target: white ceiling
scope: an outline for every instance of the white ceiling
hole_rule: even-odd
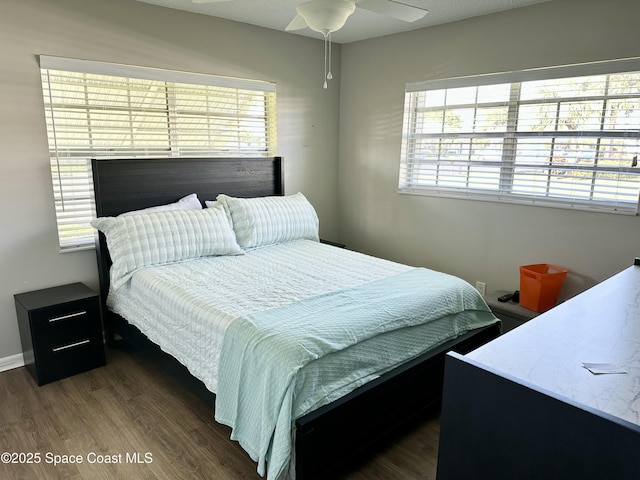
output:
[[[423,19],[410,23],[390,18],[359,8],[349,17],[344,27],[331,35],[335,43],[347,43],[430,26],[545,2],[550,0],[393,0],[399,3],[415,6],[430,11]],[[305,0],[234,0],[203,4],[195,3],[191,0],[137,0],[142,2],[166,7],[219,17],[282,31],[296,15],[296,6]],[[322,38],[321,34],[306,28],[292,33],[317,38]]]

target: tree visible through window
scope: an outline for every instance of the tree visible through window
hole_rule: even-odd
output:
[[[636,167],[640,146],[640,72],[622,72],[576,75],[586,68],[562,69],[459,79],[454,79],[450,88],[445,81],[409,86],[405,97],[405,111],[399,192],[430,194],[513,202],[636,213],[640,186],[640,168]],[[598,70],[606,69],[608,65],[597,65]],[[529,76],[540,77],[550,76],[527,81]]]

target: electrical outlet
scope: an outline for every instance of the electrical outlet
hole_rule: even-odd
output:
[[[480,294],[484,296],[486,293],[486,283],[484,282],[476,281],[475,287],[479,292]]]

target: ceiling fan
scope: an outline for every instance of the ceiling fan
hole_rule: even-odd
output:
[[[424,9],[401,3],[395,0],[311,0],[300,4],[296,7],[297,15],[286,28],[287,31],[296,30],[308,27],[323,34],[327,30],[333,32],[339,30],[344,24],[349,16],[354,12],[356,7],[386,16],[408,22],[414,22],[424,17],[429,12]]]
[[[424,17],[428,12],[427,10],[401,3],[395,0],[312,0],[299,4],[296,8],[297,14],[286,28],[287,31],[298,30],[306,27],[323,34],[325,41],[325,77],[323,88],[327,89],[327,80],[332,79],[331,68],[331,33],[336,31],[343,27],[349,16],[355,11],[356,7],[365,9],[369,11],[408,22],[414,22]]]
[[[301,3],[296,7],[297,15],[286,28],[287,31],[302,29],[308,27],[323,34],[327,30],[333,32],[339,30],[344,24],[349,16],[354,12],[356,7],[364,9],[385,16],[408,22],[413,22],[422,18],[428,13],[426,9],[402,3],[396,0],[312,0]],[[232,0],[191,0],[196,4],[219,3],[231,1]]]
[[[327,80],[332,78],[330,66],[331,62],[331,33],[336,31],[343,27],[349,16],[354,12],[357,7],[385,16],[408,22],[413,22],[422,18],[427,14],[428,10],[399,2],[395,0],[310,0],[299,4],[296,8],[297,14],[284,30],[291,31],[309,28],[323,34],[325,41],[325,78],[323,88],[327,88]],[[191,0],[195,3],[212,3],[225,2],[231,0]]]

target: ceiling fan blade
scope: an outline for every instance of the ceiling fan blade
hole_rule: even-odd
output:
[[[285,29],[287,31],[300,30],[308,27],[308,26],[305,20],[302,16],[298,14],[287,26]]]
[[[398,19],[407,22],[412,22],[422,19],[428,12],[428,10],[400,3],[393,0],[363,0],[362,2],[357,4],[358,7],[386,16]]]

